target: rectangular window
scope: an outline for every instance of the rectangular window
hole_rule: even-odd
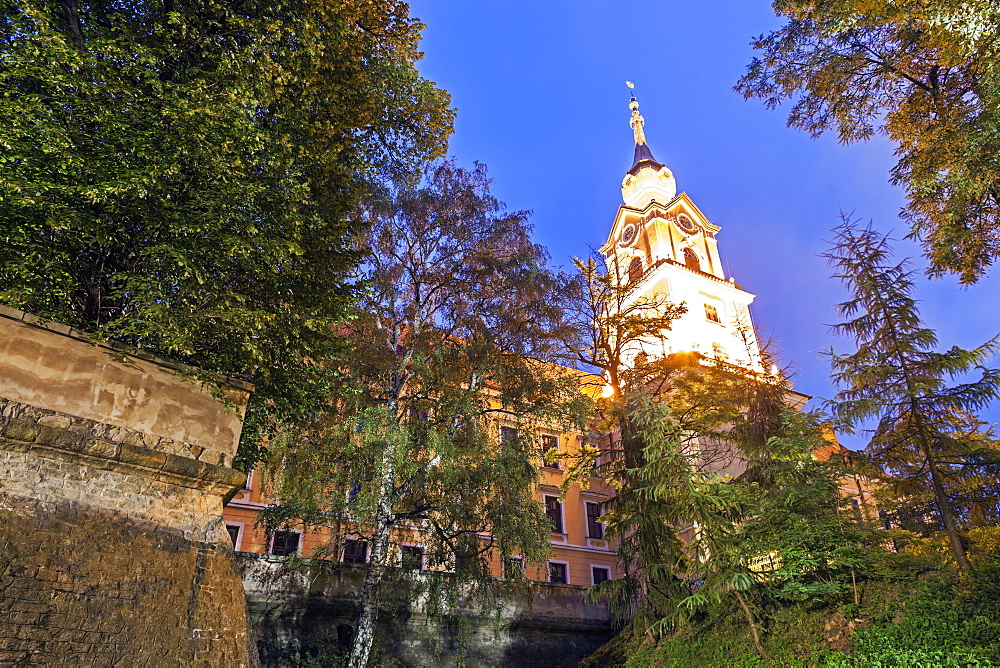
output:
[[[231,539],[233,548],[235,550],[239,549],[239,539],[242,526],[238,525],[227,524],[226,527],[228,533]]]
[[[717,307],[711,304],[704,304],[705,314],[706,320],[717,323],[721,323]]]
[[[404,546],[400,546],[401,568],[408,570],[423,570],[424,566],[424,552],[422,548],[418,546]]]
[[[524,576],[524,558],[517,556],[508,556],[504,563],[504,577],[511,579],[515,579]]]
[[[362,540],[353,539],[349,539],[344,542],[343,559],[343,563],[366,564],[367,552],[367,542]]]
[[[545,511],[551,522],[552,526],[552,531],[558,533],[563,533],[562,509],[562,505],[558,497],[550,496],[544,496]]]
[[[556,562],[548,562],[549,578],[549,582],[557,584],[568,584],[568,573],[567,564]]]
[[[279,530],[274,533],[270,554],[274,555],[285,556],[298,553],[301,534],[295,531]]]
[[[518,437],[518,430],[515,428],[503,426],[500,429],[500,439],[502,443],[513,443],[517,441]]]
[[[595,502],[585,502],[587,521],[587,535],[589,538],[600,539],[604,539],[604,527],[600,520],[602,513],[601,503]]]
[[[541,445],[543,453],[543,464],[545,467],[557,469],[561,468],[560,460],[556,459],[550,460],[549,458],[559,452],[559,440],[557,436],[545,434],[541,436]]]
[[[594,585],[610,580],[610,568],[606,567],[592,566],[592,581]]]

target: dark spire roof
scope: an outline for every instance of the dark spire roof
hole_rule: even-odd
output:
[[[648,144],[644,143],[636,143],[634,153],[634,161],[629,173],[633,173],[647,164],[655,169],[663,168],[663,164],[657,162],[652,154]]]
[[[633,174],[637,173],[642,167],[649,166],[658,170],[664,166],[655,160],[646,142],[643,128],[644,124],[644,120],[638,111],[639,105],[634,95],[630,101],[630,108],[632,117],[630,121],[630,126],[633,130],[635,143],[634,160],[633,164],[628,173]],[[633,85],[629,83],[630,89]]]

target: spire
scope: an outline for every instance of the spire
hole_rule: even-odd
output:
[[[631,118],[629,123],[634,135],[635,146],[633,166],[628,173],[635,173],[640,167],[641,163],[646,163],[658,169],[664,166],[655,160],[647,143],[644,132],[644,119],[639,112],[639,104],[633,94],[630,101]],[[634,84],[627,82],[630,89],[634,89]]]
[[[630,126],[633,131],[635,146],[633,165],[626,174],[622,184],[623,200],[627,206],[638,209],[642,209],[654,201],[666,204],[676,196],[676,183],[672,172],[654,158],[646,140],[644,129],[644,120],[639,111],[639,105],[633,93],[629,105],[631,112]],[[630,89],[634,89],[632,82],[626,82]]]

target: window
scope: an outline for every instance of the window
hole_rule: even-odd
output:
[[[592,583],[596,585],[606,581],[610,580],[610,568],[597,566],[592,566],[591,570],[592,572]]]
[[[557,436],[545,434],[541,436],[541,445],[543,453],[543,466],[550,468],[559,469],[561,466],[559,459],[549,461],[550,451],[559,452],[559,440]]]
[[[696,252],[689,247],[688,247],[683,250],[684,263],[687,267],[701,272],[700,260]]]
[[[628,273],[629,283],[632,283],[638,280],[642,275],[643,271],[642,260],[638,257],[634,257],[629,266]]]
[[[602,513],[601,503],[597,502],[585,502],[587,521],[587,535],[589,538],[600,539],[604,539],[604,527],[600,520]]]
[[[251,490],[253,475],[254,471],[252,470],[248,475],[245,483],[242,488],[244,490]]]
[[[504,577],[511,579],[515,579],[524,576],[524,558],[517,556],[510,556],[505,560],[504,567]]]
[[[705,314],[706,320],[717,323],[720,323],[721,321],[719,316],[717,307],[714,305],[706,303],[704,304]]]
[[[549,576],[549,582],[556,584],[568,584],[568,569],[566,563],[554,562],[550,561],[548,564]]]
[[[507,444],[511,444],[517,441],[518,437],[518,430],[512,427],[500,426],[500,437],[501,443]]]
[[[424,566],[424,553],[423,548],[416,546],[407,546],[405,545],[400,547],[401,567],[406,570],[423,570]]]
[[[348,492],[347,499],[348,505],[356,502],[361,492],[362,487],[360,482],[353,482]]]
[[[274,532],[270,553],[271,555],[285,556],[298,553],[299,549],[301,534],[297,532],[288,530],[280,530]]]
[[[347,539],[344,544],[343,557],[342,561],[345,563],[362,564],[366,563],[367,557],[367,542],[362,540],[352,539]]]
[[[562,504],[557,496],[544,496],[545,511],[551,522],[552,526],[552,531],[558,533],[563,533],[562,508]]]
[[[227,524],[226,528],[232,542],[233,550],[239,550],[239,541],[242,528],[242,525],[231,524]]]

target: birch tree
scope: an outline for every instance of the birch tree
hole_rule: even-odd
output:
[[[282,505],[271,510],[271,524],[295,520],[332,529],[336,538],[331,551],[336,559],[342,537],[352,536],[370,545],[356,634],[348,666],[364,667],[369,659],[386,578],[396,563],[393,549],[407,534],[425,544],[428,567],[455,572],[453,582],[469,597],[485,601],[498,592],[490,571],[490,560],[502,562],[513,553],[539,563],[547,553],[551,525],[533,496],[542,452],[532,429],[540,423],[581,429],[586,402],[580,393],[579,375],[551,363],[554,350],[552,332],[561,325],[561,309],[552,297],[556,283],[542,248],[531,241],[526,211],[509,212],[489,192],[489,182],[482,164],[468,171],[446,161],[428,169],[421,184],[396,184],[366,204],[362,212],[368,230],[356,240],[371,253],[357,279],[368,288],[353,318],[339,329],[352,346],[349,355],[336,361],[338,386],[312,431],[295,436],[271,452]]]

